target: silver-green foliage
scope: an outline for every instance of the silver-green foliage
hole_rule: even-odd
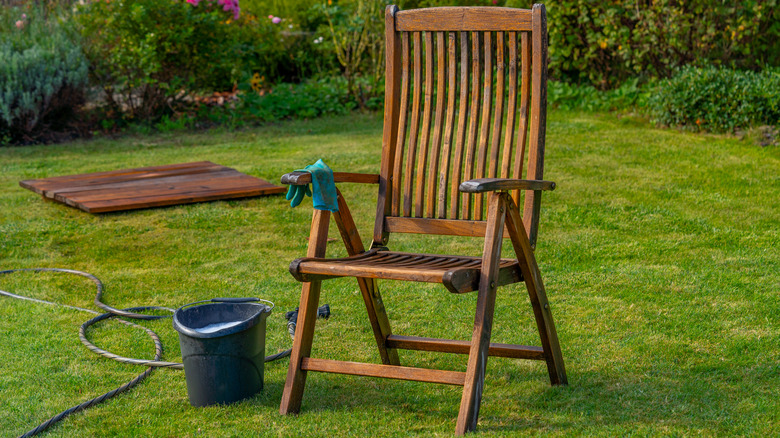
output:
[[[80,100],[87,83],[88,64],[79,45],[73,39],[62,23],[50,14],[47,20],[42,15],[25,19],[21,28],[11,24],[14,18],[8,11],[3,18],[4,30],[0,34],[0,104],[0,132],[6,131],[6,135],[27,135],[35,130],[46,116],[72,105]]]

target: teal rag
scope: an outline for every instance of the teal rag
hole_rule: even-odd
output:
[[[309,165],[304,168],[296,171],[305,171],[312,174],[312,190],[309,189],[308,185],[293,185],[289,186],[286,199],[291,200],[291,207],[295,207],[299,205],[305,195],[312,196],[314,209],[333,211],[334,212],[338,211],[337,194],[332,170],[320,159],[315,164]]]

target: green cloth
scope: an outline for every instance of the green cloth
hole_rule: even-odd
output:
[[[333,212],[338,211],[337,197],[337,193],[332,170],[320,159],[316,163],[296,171],[304,171],[312,174],[312,189],[310,190],[308,185],[290,185],[286,197],[287,200],[291,200],[290,207],[295,207],[300,204],[305,195],[312,196],[314,208],[320,210],[327,210]]]

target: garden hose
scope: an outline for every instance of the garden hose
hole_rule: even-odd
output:
[[[175,369],[183,369],[183,363],[161,361],[163,348],[161,340],[156,333],[148,328],[122,319],[117,319],[119,323],[144,330],[152,340],[155,346],[155,352],[154,359],[149,360],[130,358],[117,355],[98,347],[89,341],[86,335],[87,328],[100,321],[116,317],[124,317],[133,319],[152,320],[171,317],[171,315],[150,315],[137,312],[156,310],[163,310],[173,313],[174,309],[157,306],[148,306],[118,309],[105,304],[101,301],[104,288],[102,282],[96,277],[88,273],[75,270],[56,268],[33,268],[29,269],[0,270],[0,275],[18,272],[57,272],[78,275],[89,279],[96,285],[97,291],[94,301],[94,305],[108,312],[102,314],[93,310],[19,295],[0,290],[0,294],[9,297],[44,304],[53,305],[90,313],[98,315],[83,323],[79,330],[79,337],[81,341],[90,351],[119,362],[147,366],[148,369],[120,387],[57,414],[19,437],[23,438],[35,436],[71,414],[87,409],[133,387],[150,375],[155,367]],[[290,355],[291,348],[266,357],[265,362],[273,361]],[[318,316],[326,318],[330,315],[330,310],[327,304],[318,309]],[[291,319],[288,311],[288,332]],[[297,308],[294,315],[297,316]],[[292,324],[294,332],[294,322]]]

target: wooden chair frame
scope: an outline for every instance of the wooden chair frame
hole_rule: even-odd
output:
[[[308,370],[458,385],[464,386],[456,428],[459,435],[476,429],[488,355],[545,361],[552,385],[568,384],[555,326],[534,252],[542,191],[555,189],[555,183],[542,180],[546,106],[546,19],[543,5],[535,5],[531,11],[505,8],[436,8],[402,11],[391,5],[386,10],[387,79],[382,163],[379,175],[334,172],[334,181],[377,184],[379,193],[372,249],[365,251],[347,204],[338,191],[338,212],[314,210],[306,258],[293,261],[289,271],[303,283],[296,332],[280,409],[281,414],[299,413]],[[393,335],[377,284],[379,278],[442,283],[452,292],[478,291],[472,341],[438,339]],[[310,357],[322,280],[353,275],[358,282],[383,364],[338,361]],[[519,281],[525,281],[542,345],[538,347],[490,343],[497,287]],[[387,257],[410,257],[411,262],[378,264],[392,232],[485,236],[482,258],[407,254]],[[465,373],[400,366],[399,349],[469,354]],[[460,32],[462,61],[468,65],[469,32],[473,43],[472,76],[463,66],[460,89],[466,99],[471,88],[471,108],[461,100],[461,111],[454,111],[456,34]],[[331,216],[335,220],[349,257],[342,259],[324,259]],[[508,32],[510,79],[520,63],[521,90],[510,80],[506,116],[502,116],[504,90],[504,33]],[[309,184],[312,175],[295,171],[282,177],[282,184]],[[518,148],[513,167],[507,159],[513,152],[515,112],[519,113]],[[509,238],[517,259],[500,259],[504,238]],[[520,178],[528,139],[528,179]],[[437,99],[432,140],[429,136],[434,93]],[[515,60],[517,35],[521,35],[521,60]],[[521,192],[525,194],[524,220],[518,207]],[[421,69],[423,51],[427,57],[424,87]],[[422,170],[427,156],[436,156],[428,164],[434,169]],[[457,145],[452,166],[448,162],[453,143]],[[493,93],[492,70],[496,70],[497,92]],[[506,126],[505,146],[501,146],[503,121]],[[453,134],[453,119],[458,112],[457,134]],[[432,90],[434,73],[439,79],[435,94]],[[422,157],[422,167],[414,168],[416,156]],[[408,96],[412,95],[411,119],[409,123]],[[404,163],[404,146],[408,140],[409,150]],[[416,267],[415,260],[425,261],[429,265]],[[499,153],[504,156],[499,176]],[[443,53],[448,38],[449,57]],[[496,49],[490,45],[495,31]],[[444,98],[448,99],[445,124]],[[514,95],[520,94],[519,111]],[[449,73],[451,86],[444,86]],[[424,105],[422,124],[418,117]],[[455,259],[459,265],[446,265]],[[432,60],[437,51],[438,64]],[[514,178],[508,177],[512,166]],[[486,217],[482,218],[484,201]]]

